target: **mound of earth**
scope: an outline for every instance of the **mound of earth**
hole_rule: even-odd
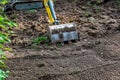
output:
[[[61,23],[65,23],[76,22],[77,26],[77,29],[80,34],[80,41],[79,41],[75,43],[67,44],[63,47],[54,47],[54,45],[48,44],[42,44],[35,46],[34,47],[31,41],[31,40],[38,37],[42,35],[46,35],[46,29],[48,25],[49,27],[48,19],[47,15],[44,9],[32,12],[28,11],[15,12],[10,17],[9,15],[10,18],[18,23],[18,27],[14,29],[16,35],[12,36],[11,35],[12,43],[9,45],[13,47],[13,51],[12,53],[8,53],[9,57],[9,61],[5,63],[7,63],[10,69],[11,73],[7,80],[119,80],[120,78],[120,41],[119,43],[120,37],[120,9],[119,0],[110,0],[110,2],[98,5],[94,4],[90,4],[87,0],[81,0],[83,1],[75,0],[76,1],[70,0],[60,0],[55,2],[57,16]]]

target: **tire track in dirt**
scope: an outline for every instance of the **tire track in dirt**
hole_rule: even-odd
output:
[[[23,58],[13,59],[11,64],[9,61],[9,64],[12,70],[13,75],[10,77],[14,77],[15,74],[15,78],[20,77],[22,76],[22,80],[26,79],[24,78],[26,77],[32,74],[33,74],[34,78],[35,78],[46,75],[47,74],[53,74],[55,75],[60,74],[64,75],[65,74],[69,74],[73,72],[82,71],[86,70],[90,68],[96,67],[104,65],[111,63],[112,62],[107,61],[107,62],[102,60],[99,58],[93,55],[87,55],[83,56],[73,57],[68,58],[70,57],[66,58],[46,59],[21,59]],[[18,66],[13,66],[16,65]],[[32,80],[32,78],[30,79]],[[36,78],[35,80],[37,80]],[[40,80],[39,78],[38,80]],[[19,75],[16,75],[17,74]]]
[[[37,54],[35,55],[30,55],[23,57],[11,59],[9,63],[8,64],[11,69],[12,75],[8,78],[11,80],[51,80],[80,80],[78,79],[85,80],[119,80],[120,76],[119,72],[120,72],[120,64],[119,56],[120,58],[119,51],[119,42],[120,36],[119,38],[120,33],[118,33],[114,36],[110,35],[110,36],[103,38],[99,39],[100,42],[101,43],[91,48],[79,48],[83,46],[81,45],[82,46],[73,45],[76,47],[71,47],[71,46],[63,50],[62,47],[60,50],[56,50],[49,52],[53,55],[48,54],[45,53],[47,52],[42,52],[47,55],[44,55]],[[94,42],[99,40],[98,39],[94,40],[96,41],[91,42],[91,44],[96,43]],[[88,44],[84,45],[85,46],[89,46]],[[98,54],[101,53],[103,54]],[[80,42],[79,44],[81,44]],[[37,51],[36,53],[38,53]],[[116,50],[113,50],[114,49]],[[53,51],[53,54],[52,53]],[[105,53],[102,53],[103,52]]]
[[[104,38],[98,39],[100,40],[100,44],[97,45],[92,48],[78,48],[82,46],[70,47],[65,49],[67,50],[60,51],[63,49],[57,51],[58,50],[51,51],[50,53],[52,54],[53,51],[53,56],[49,54],[43,55],[39,55],[41,54],[27,56],[18,58],[10,59],[10,63],[9,61],[8,64],[11,69],[12,74],[10,75],[8,80],[119,80],[120,76],[120,63],[119,56],[120,58],[119,51],[119,42],[120,36],[119,38],[120,33],[116,34],[114,35],[116,36],[111,36]],[[116,50],[115,52],[109,49],[114,49],[114,46]],[[105,53],[102,54],[98,54],[98,52],[102,53],[104,51]],[[111,52],[114,53],[113,56],[109,56],[112,55]],[[75,47],[76,51],[75,53],[74,49]],[[88,44],[84,45],[87,46],[87,45],[90,46]],[[116,42],[117,44],[113,43]],[[43,52],[44,54],[46,53],[44,52]],[[109,47],[112,46],[111,48]],[[97,41],[96,39],[95,41]],[[104,54],[104,56],[102,55]],[[94,41],[93,42],[94,44]]]
[[[120,63],[119,65],[120,62],[115,62],[115,63],[103,65],[101,66],[90,68],[86,70],[74,72],[69,74],[63,74],[65,75],[61,74],[50,74],[40,77],[39,80],[61,80],[59,79],[66,80],[119,80],[120,75],[119,70],[120,72]]]
[[[89,50],[84,50],[74,51],[70,52],[65,50],[64,52],[58,53],[60,52],[55,53],[49,52],[52,54],[48,55],[50,54],[44,55],[37,54],[31,55],[27,55],[21,58],[24,60],[31,59],[29,60],[34,59],[32,60],[37,59],[42,59],[40,60],[46,59],[50,59],[55,60],[60,59],[71,58],[84,56],[89,55],[94,55],[92,54],[96,52],[95,51]],[[20,58],[18,58],[12,58],[12,60],[15,59],[13,60],[18,59]],[[66,55],[66,53],[67,53],[67,54]],[[55,54],[56,54],[56,55],[55,56]],[[57,54],[58,54],[58,55],[57,56]],[[10,60],[11,60],[11,59],[10,58]]]
[[[58,74],[53,74],[40,77],[39,80],[61,80],[59,79],[66,80],[119,80],[120,75],[119,71],[120,73],[120,62],[115,62],[117,63],[103,65],[103,66],[96,67],[87,69],[88,70],[74,72],[70,74],[62,75],[60,74],[56,75]]]
[[[108,60],[119,61],[120,59],[120,41],[119,43],[120,37],[120,33],[117,33],[109,36],[105,36],[107,37],[100,39],[100,44],[95,47],[94,46],[94,50],[95,50],[97,54],[95,54],[106,60]]]

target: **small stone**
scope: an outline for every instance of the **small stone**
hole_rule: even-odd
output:
[[[85,42],[87,42],[87,39],[84,39]]]
[[[102,55],[105,53],[101,52]]]

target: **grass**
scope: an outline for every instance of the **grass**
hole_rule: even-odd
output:
[[[42,36],[38,37],[32,40],[32,43],[37,45],[41,45],[40,44],[48,42],[48,37],[46,36]]]

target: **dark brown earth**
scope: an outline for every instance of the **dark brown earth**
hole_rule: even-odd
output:
[[[67,44],[63,47],[55,47],[54,45],[47,43],[36,46],[35,46],[31,43],[31,39],[35,38],[41,35],[45,35],[46,30],[46,26],[48,26],[47,17],[47,13],[46,15],[45,10],[36,11],[35,13],[23,12],[16,12],[10,17],[14,20],[19,24],[18,28],[14,30],[16,34],[15,36],[11,37],[12,38],[12,42],[11,46],[13,47],[13,52],[8,54],[9,58],[9,61],[5,63],[7,63],[10,69],[11,73],[7,80],[120,80],[120,4],[119,0],[111,0],[110,2],[100,5],[95,6],[91,5],[85,5],[88,4],[85,0],[80,1],[78,0],[73,1],[67,0],[60,0],[55,3],[56,5],[56,9],[58,18],[61,20],[61,23],[76,22],[77,26],[78,25],[77,29],[80,34],[80,41],[79,41],[75,43]]]

